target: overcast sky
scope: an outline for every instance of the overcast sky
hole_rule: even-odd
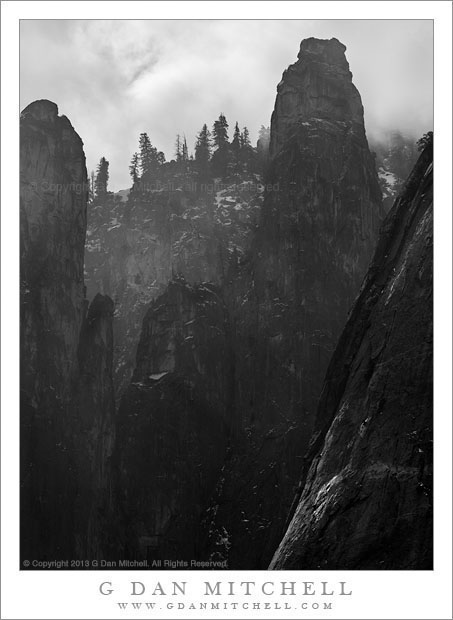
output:
[[[269,125],[278,83],[286,66],[296,61],[301,40],[308,37],[337,38],[344,43],[354,82],[361,94],[365,110],[365,122],[368,135],[380,135],[387,130],[395,128],[417,137],[432,128],[433,37],[431,21],[404,20],[242,21],[235,20],[153,21],[126,21],[22,20],[21,25],[21,109],[36,99],[49,99],[57,103],[60,113],[68,117],[84,142],[88,169],[93,169],[102,155],[110,161],[110,189],[117,190],[130,186],[128,168],[131,155],[137,149],[139,133],[146,131],[157,148],[164,151],[167,159],[172,159],[176,133],[185,134],[191,151],[197,134],[204,122],[210,126],[222,111],[230,124],[230,137],[236,120],[249,127],[253,143],[261,124]]]

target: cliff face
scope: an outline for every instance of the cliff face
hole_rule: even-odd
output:
[[[22,326],[24,330],[22,340],[22,388],[27,394],[32,405],[35,400],[46,401],[51,408],[68,401],[71,382],[77,365],[78,339],[83,319],[84,307],[83,261],[86,224],[87,177],[82,142],[66,117],[59,117],[57,105],[47,101],[38,101],[27,107],[21,115],[21,191],[20,195],[21,259]],[[40,376],[45,365],[46,377]]]
[[[334,39],[329,41],[309,40],[302,42],[299,60],[286,71],[278,88],[271,132],[271,156],[266,184],[273,186],[266,193],[257,230],[253,233],[248,250],[230,259],[219,289],[227,319],[220,312],[212,317],[213,332],[220,334],[225,346],[205,345],[199,333],[194,340],[197,356],[185,356],[183,349],[165,344],[172,367],[154,366],[154,356],[160,352],[158,323],[145,320],[137,360],[138,368],[146,367],[150,373],[176,372],[190,382],[195,375],[209,420],[217,419],[218,403],[223,403],[230,435],[227,453],[214,437],[216,460],[211,465],[209,452],[200,454],[200,470],[218,471],[220,453],[226,456],[210,498],[193,475],[187,486],[184,471],[172,479],[166,478],[165,497],[176,497],[188,486],[192,499],[185,510],[196,508],[194,520],[186,520],[183,539],[197,541],[191,552],[201,559],[227,560],[229,568],[265,568],[283,533],[311,430],[322,381],[339,334],[371,258],[383,214],[378,179],[365,134],[360,97],[351,80],[343,45]],[[138,420],[146,420],[146,426],[131,427],[130,447],[138,441],[143,452],[165,451],[166,442],[173,447],[173,440],[166,435],[166,418],[171,410],[175,436],[195,434],[204,446],[206,425],[180,405],[180,395],[167,389],[158,401],[155,387],[146,385],[146,394],[152,394],[152,408],[147,396],[136,408],[125,398],[122,403],[123,419],[134,410]],[[126,488],[134,478],[151,480],[139,509],[134,508],[133,515],[147,515],[140,526],[148,538],[162,531],[160,496],[154,492],[161,483],[153,478],[156,464],[136,474],[131,470],[120,485]],[[170,290],[155,302],[160,307],[170,303],[176,308],[167,316],[164,342],[168,342],[169,334],[179,333],[181,317],[192,321],[192,314],[186,312],[184,298],[170,296]],[[126,471],[128,445],[122,438],[117,444],[121,472]],[[193,316],[205,322],[204,310],[198,305]],[[164,557],[161,547],[155,547],[149,557]],[[132,385],[127,394],[143,393]],[[159,436],[161,449],[153,444]],[[198,523],[200,505],[204,516]]]
[[[76,551],[82,558],[103,558],[106,541],[106,521],[108,512],[111,506],[111,459],[116,427],[113,376],[113,302],[109,297],[97,294],[89,306],[81,331],[78,352],[78,363],[79,371],[76,385],[74,402],[77,410],[77,422],[74,428],[76,435],[75,447],[77,462],[77,471],[78,491],[75,505],[75,509],[80,525],[76,540]]]
[[[76,499],[92,481],[81,473],[88,463],[93,467],[94,452],[98,449],[95,428],[98,424],[97,416],[111,415],[111,387],[105,379],[100,386],[97,371],[109,366],[111,318],[94,316],[92,307],[88,312],[84,292],[83,269],[86,223],[87,181],[83,144],[67,118],[58,116],[57,105],[44,100],[33,102],[21,114],[21,190],[20,195],[21,269],[21,555],[26,558],[79,558],[80,541],[86,539],[85,506],[78,511]],[[103,342],[102,348],[92,348],[92,343],[79,337],[91,328]],[[92,394],[86,397],[82,406],[78,404],[81,383],[91,386]],[[99,398],[104,411],[96,409]],[[86,446],[83,440],[90,435]]]
[[[248,342],[241,332],[256,333],[241,358],[252,360],[252,365],[241,370],[237,380],[244,381],[244,409],[249,410],[252,402],[251,418],[274,422],[280,418],[278,407],[292,420],[313,414],[326,368],[347,313],[358,291],[373,250],[383,213],[380,201],[380,192],[373,160],[366,141],[360,97],[352,83],[343,45],[334,39],[327,41],[309,39],[302,42],[298,61],[285,72],[278,89],[271,130],[271,156],[268,183],[274,188],[266,193],[260,224],[252,245],[249,271],[245,279],[248,313],[241,311],[238,319],[239,347]],[[256,367],[257,345],[268,367],[265,389],[261,389],[263,370]]]
[[[329,367],[319,407],[315,433],[302,482],[301,497],[292,521],[270,567],[276,569],[432,569],[432,224],[433,210],[432,175],[432,146],[426,146],[400,196],[385,221],[374,258]]]
[[[148,305],[165,291],[174,274],[182,275],[188,283],[211,282],[219,285],[223,280],[233,253],[243,256],[249,245],[250,233],[256,223],[262,199],[257,175],[243,174],[217,186],[213,184],[203,192],[189,175],[177,175],[161,189],[143,194],[137,191],[130,192],[126,202],[113,195],[89,205],[85,268],[87,295],[91,300],[99,289],[115,301],[114,341],[114,377],[118,401],[130,382],[143,319]]]
[[[242,431],[247,436],[246,459],[241,445],[239,458],[228,468],[231,485],[240,489],[229,503],[224,502],[223,524],[237,541],[230,551],[230,560],[240,568],[265,566],[283,533],[293,494],[293,482],[299,477],[303,456],[308,445],[323,379],[336,342],[370,261],[383,215],[379,185],[373,159],[366,140],[360,96],[352,83],[343,45],[334,39],[327,41],[309,39],[302,42],[298,61],[285,72],[279,85],[271,128],[271,158],[266,183],[273,187],[265,196],[260,223],[252,244],[249,261],[241,275],[232,282],[231,307],[235,328],[235,405]],[[245,547],[238,542],[255,536],[258,544]],[[278,492],[279,500],[270,505],[260,498],[274,496]],[[250,534],[247,530],[252,522],[260,523],[260,530]],[[249,471],[256,471],[258,480],[248,479]]]
[[[302,41],[297,61],[285,71],[277,88],[278,93],[271,123],[270,156],[274,157],[292,136],[298,125],[316,120],[342,123],[347,122],[350,130],[364,138],[363,111],[360,95],[352,82],[352,76],[345,55],[346,47],[336,39],[324,40],[310,38]]]
[[[120,517],[112,546],[113,557],[123,556],[129,558],[194,559],[199,542],[196,538],[203,509],[216,484],[223,461],[228,440],[231,390],[231,352],[229,348],[227,317],[224,304],[215,285],[189,285],[181,279],[170,283],[165,293],[152,303],[145,317],[137,354],[137,363],[131,384],[122,398],[118,416],[118,431],[114,456],[117,479],[116,491]]]
[[[432,149],[426,148],[385,224],[374,259],[355,303],[375,246],[383,214],[380,187],[365,132],[361,102],[340,41],[307,39],[280,82],[273,115],[263,196],[253,166],[225,170],[227,183],[204,191],[183,185],[195,172],[169,161],[166,175],[177,180],[172,189],[140,190],[135,186],[125,201],[110,194],[93,202],[87,236],[87,180],[82,141],[54,103],[39,100],[26,108],[21,117],[21,558],[219,560],[232,569],[265,569],[283,536],[271,568],[323,569],[431,568],[432,174]],[[115,416],[115,389],[120,403]]]
[[[358,291],[373,251],[383,214],[380,191],[375,166],[366,141],[360,97],[352,82],[343,47],[335,38],[329,41],[309,39],[302,42],[298,61],[285,72],[279,85],[271,129],[271,159],[268,182],[273,188],[265,197],[261,221],[252,248],[248,298],[256,316],[253,321],[259,324],[260,336],[272,371],[267,378],[265,391],[255,389],[254,410],[261,412],[269,408],[273,393],[279,393],[278,404],[292,420],[305,410],[313,413],[327,365],[348,311]],[[243,328],[249,332],[251,321],[245,318]]]

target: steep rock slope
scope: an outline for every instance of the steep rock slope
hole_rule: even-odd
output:
[[[325,120],[335,123],[349,123],[351,131],[355,132],[360,136],[364,136],[363,111],[360,95],[352,82],[352,76],[345,55],[346,47],[336,39],[325,40],[309,38],[302,41],[298,55],[298,60],[285,71],[277,88],[278,93],[271,121],[270,156],[274,157],[293,134],[298,125],[316,120]]]
[[[300,500],[290,526],[271,564],[272,569],[430,569],[432,565],[432,222],[433,215],[432,149],[430,145],[425,148],[383,227],[377,249],[360,294],[338,344],[327,374],[319,407],[315,435],[307,459]]]
[[[260,224],[253,243],[247,294],[248,304],[256,315],[251,322],[246,316],[242,325],[247,332],[257,324],[269,366],[274,370],[267,378],[265,391],[255,388],[252,397],[255,412],[262,418],[274,394],[278,395],[278,404],[291,419],[306,410],[312,413],[331,353],[362,280],[372,254],[383,215],[380,192],[374,163],[366,140],[360,96],[353,84],[344,52],[346,48],[335,39],[328,41],[309,39],[302,42],[298,61],[285,72],[279,85],[271,127],[271,159],[268,182],[274,189],[266,194]],[[262,372],[254,373],[252,381],[262,381]],[[269,422],[277,418],[270,413]],[[249,381],[249,371],[244,377]]]
[[[88,298],[92,299],[98,290],[112,297],[115,303],[114,340],[114,375],[118,401],[132,377],[141,326],[148,305],[162,293],[174,275],[181,275],[190,283],[209,281],[221,285],[233,255],[239,258],[248,250],[251,233],[256,225],[262,200],[262,191],[258,176],[244,173],[224,182],[207,186],[205,191],[193,187],[189,175],[176,177],[161,189],[142,194],[137,191],[131,191],[126,202],[113,195],[89,205],[85,266],[85,276]]]
[[[106,533],[106,516],[111,504],[111,467],[110,460],[113,448],[116,426],[113,375],[113,331],[114,311],[112,299],[105,295],[97,294],[89,306],[83,323],[79,341],[78,354],[79,374],[76,382],[74,402],[76,409],[77,421],[73,428],[75,435],[74,446],[77,462],[77,496],[75,506],[76,514],[81,525],[75,541],[76,552],[80,557],[98,559],[104,556]]]
[[[95,457],[105,460],[106,421],[113,415],[112,386],[109,379],[111,350],[111,308],[107,299],[99,297],[88,312],[84,292],[83,269],[86,223],[87,181],[83,143],[65,116],[58,116],[58,107],[53,103],[42,99],[31,104],[21,114],[20,189],[21,312],[21,554],[24,558],[49,559],[86,557],[89,527],[96,527],[89,514],[97,493],[92,477],[93,471],[100,466]]]
[[[311,432],[317,402],[328,362],[371,258],[383,214],[378,179],[365,135],[362,106],[345,57],[345,47],[335,39],[328,41],[310,39],[302,42],[298,61],[286,71],[279,86],[271,128],[271,153],[266,192],[258,226],[251,239],[248,252],[239,252],[229,262],[217,294],[224,309],[211,317],[209,326],[226,345],[206,345],[200,332],[193,340],[198,356],[186,356],[182,350],[169,344],[182,320],[206,322],[206,311],[199,303],[187,314],[185,297],[164,294],[156,300],[157,308],[170,303],[176,307],[168,314],[164,342],[173,368],[178,368],[179,381],[196,376],[201,395],[208,390],[212,397],[203,396],[201,410],[212,425],[218,418],[218,403],[223,403],[228,431],[228,450],[214,437],[216,460],[206,451],[200,455],[200,470],[218,471],[220,453],[226,456],[210,497],[200,480],[191,475],[189,484],[184,471],[165,481],[165,498],[178,497],[187,486],[191,494],[178,501],[177,509],[198,517],[183,524],[179,540],[191,541],[190,553],[196,558],[226,561],[230,568],[266,568],[282,535]],[[117,435],[119,487],[127,488],[136,477],[149,479],[141,506],[132,508],[129,500],[123,496],[125,528],[133,528],[131,548],[138,549],[139,529],[147,540],[164,531],[160,508],[169,500],[158,499],[161,487],[148,466],[136,474],[127,465],[129,447],[139,441],[141,452],[173,451],[174,441],[166,433],[167,417],[171,411],[175,437],[181,430],[205,443],[205,426],[187,404],[181,408],[179,394],[167,388],[157,399],[155,386],[146,384],[145,392],[131,385],[121,404],[122,416],[135,416],[127,433]],[[151,369],[151,375],[168,371],[161,362],[153,367],[160,329],[146,318],[136,364]],[[148,544],[149,558],[163,558],[163,547]],[[163,378],[164,389],[172,374]],[[156,437],[162,439],[158,449],[155,445]],[[190,453],[182,452],[190,464]]]
[[[116,495],[119,517],[113,536],[111,554],[128,558],[191,559],[196,558],[197,541],[195,537],[203,508],[215,486],[223,461],[228,439],[231,390],[231,351],[229,347],[226,309],[214,285],[190,285],[181,279],[171,281],[165,293],[152,303],[145,317],[137,354],[137,363],[131,383],[121,400],[118,416],[118,430],[114,456],[116,479]]]
[[[383,215],[379,185],[373,159],[367,144],[360,96],[353,84],[343,45],[335,39],[327,40],[307,39],[302,42],[297,62],[289,67],[280,82],[271,124],[270,161],[267,182],[273,189],[266,192],[259,226],[253,240],[248,263],[232,281],[226,294],[234,321],[235,379],[235,415],[244,438],[225,471],[224,495],[215,521],[229,532],[232,542],[228,557],[232,565],[240,568],[265,566],[282,536],[292,497],[310,435],[324,376],[337,340],[372,256]],[[259,523],[261,527],[250,530],[250,523]],[[254,541],[245,546],[243,540]],[[277,495],[278,501],[269,500]]]

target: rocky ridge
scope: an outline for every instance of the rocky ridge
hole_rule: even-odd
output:
[[[352,310],[328,370],[319,406],[315,430],[301,483],[300,498],[291,523],[271,563],[272,569],[432,569],[432,265],[433,169],[432,144],[425,148],[384,224],[375,254],[360,294]]]

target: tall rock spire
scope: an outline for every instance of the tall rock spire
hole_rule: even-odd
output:
[[[285,72],[279,85],[271,127],[271,159],[262,216],[253,247],[251,265],[253,288],[269,348],[269,363],[274,369],[266,384],[266,389],[252,399],[261,416],[273,408],[269,391],[280,394],[279,406],[293,419],[313,416],[327,364],[349,310],[358,292],[373,252],[384,213],[375,165],[366,140],[360,96],[353,84],[342,44],[336,40],[306,39],[301,45],[298,61]]]
[[[238,293],[239,283],[233,283],[236,293],[227,296],[238,301],[232,311],[235,328],[235,405],[236,425],[253,438],[248,455],[225,469],[231,486],[235,480],[240,489],[236,494],[243,503],[232,501],[227,511],[219,509],[217,519],[231,534],[232,545],[229,554],[234,566],[243,568],[263,566],[284,527],[292,498],[292,482],[298,479],[310,436],[324,376],[338,337],[360,287],[373,252],[384,213],[375,165],[366,139],[360,95],[354,86],[342,44],[336,40],[307,39],[301,43],[298,61],[285,72],[279,85],[271,127],[271,156],[260,223],[254,239],[247,273],[243,273],[242,292]],[[243,551],[249,516],[244,516],[245,525],[241,531],[241,511],[264,525],[254,535],[256,542]],[[258,473],[249,484],[251,468]],[[263,497],[274,499],[269,503],[258,501]]]
[[[360,97],[353,84],[341,42],[310,39],[302,43],[298,61],[284,75],[279,87],[271,128],[272,153],[263,208],[247,256],[238,270],[227,273],[219,289],[209,291],[172,283],[145,318],[133,382],[123,397],[119,412],[120,427],[113,455],[119,482],[118,511],[129,525],[121,544],[132,555],[158,559],[167,557],[214,558],[228,563],[229,568],[266,568],[283,534],[312,427],[323,380],[332,353],[371,258],[383,214],[378,179],[366,139]],[[228,449],[217,431],[223,421],[228,438]],[[173,470],[174,454],[183,455],[180,470]],[[184,463],[197,459],[197,477]],[[149,464],[146,455],[157,455],[160,465]],[[180,437],[194,438],[180,447]],[[128,493],[135,483],[141,488],[137,493]]]
[[[23,559],[90,558],[98,551],[100,526],[97,517],[105,482],[105,466],[111,436],[114,401],[111,370],[113,304],[107,297],[97,296],[88,311],[83,275],[87,209],[87,175],[82,141],[67,118],[59,115],[57,105],[45,99],[31,104],[21,113],[20,132],[20,164],[21,332],[20,337],[21,367],[21,554]]]
[[[295,131],[299,125],[319,119],[334,122],[348,123],[351,129],[363,138],[364,133],[363,109],[360,94],[352,82],[352,74],[345,56],[346,47],[336,39],[324,40],[310,38],[302,41],[297,61],[288,67],[283,74],[282,79],[277,88],[277,96],[271,122],[271,141],[270,146],[271,156],[276,155]]]

